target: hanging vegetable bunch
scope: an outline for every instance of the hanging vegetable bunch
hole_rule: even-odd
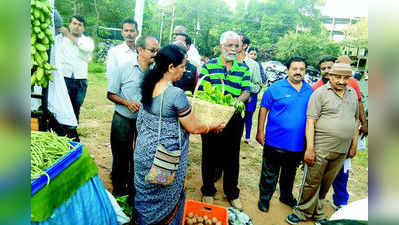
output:
[[[31,76],[31,86],[34,86],[36,84],[43,87],[47,87],[49,80],[52,80],[52,72],[55,68],[55,66],[48,63],[48,51],[50,47],[54,41],[53,35],[51,31],[52,21],[52,8],[48,1],[49,0],[31,0],[31,70],[33,69]],[[34,69],[34,64],[36,66]]]

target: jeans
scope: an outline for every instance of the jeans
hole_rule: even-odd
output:
[[[214,196],[216,192],[215,184],[215,175],[218,169],[222,169],[224,173],[223,180],[223,186],[224,192],[230,201],[238,198],[239,196],[238,180],[239,174],[239,164],[240,142],[243,131],[244,122],[239,113],[235,113],[223,131],[219,134],[211,133],[201,135],[202,141],[202,166],[201,164],[203,185],[200,190],[204,196]]]
[[[299,164],[303,158],[303,152],[292,152],[285,150],[274,148],[274,147],[265,145],[264,148],[261,176],[259,185],[260,195],[260,200],[264,202],[270,201],[276,189],[277,182],[279,181],[280,189],[280,199],[289,200],[294,199],[292,192],[295,177],[297,168]]]
[[[73,108],[77,120],[79,123],[79,120],[80,108],[84,101],[86,95],[87,89],[87,79],[75,79],[64,77],[65,81]]]
[[[134,168],[133,151],[134,153],[133,142],[137,134],[136,123],[136,119],[130,119],[122,116],[115,111],[113,118],[111,128],[111,147],[113,158],[112,169],[111,174],[111,178],[113,186],[113,193],[116,195],[129,195],[129,200],[132,201],[134,200],[135,191],[134,182]],[[131,205],[134,202],[130,202]]]

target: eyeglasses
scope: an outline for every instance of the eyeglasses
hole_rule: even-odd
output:
[[[241,46],[238,44],[224,44],[223,46],[227,47],[228,48],[232,48],[234,45],[235,48],[239,48]]]
[[[159,49],[154,48],[152,49],[144,48],[147,50],[151,52],[152,53],[157,53]]]
[[[321,67],[320,69],[324,71],[324,70],[328,69],[331,70],[333,68],[330,66],[326,67]]]

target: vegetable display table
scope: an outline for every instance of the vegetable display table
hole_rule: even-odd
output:
[[[93,160],[84,147],[81,156],[44,187],[31,196],[31,224],[40,225],[50,225],[54,224],[73,225],[118,225],[117,216],[107,195],[105,188],[98,175],[98,169]]]

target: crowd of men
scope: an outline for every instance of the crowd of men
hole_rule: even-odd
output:
[[[291,224],[310,219],[322,224],[326,221],[321,200],[325,198],[330,186],[334,187],[333,207],[337,209],[348,203],[349,196],[346,187],[348,180],[348,172],[343,167],[345,159],[355,157],[360,125],[360,134],[367,135],[368,131],[359,89],[357,82],[353,79],[350,59],[346,57],[335,58],[328,56],[322,58],[319,63],[322,79],[312,87],[304,81],[307,64],[306,59],[301,57],[291,57],[287,63],[288,73],[286,78],[274,83],[263,93],[259,111],[256,141],[264,147],[261,175],[259,185],[259,210],[267,212],[278,181],[280,185],[280,201],[293,208],[293,213],[287,217],[286,221]],[[243,206],[239,198],[240,191],[238,187],[240,145],[245,125],[246,133],[245,142],[249,144],[253,115],[265,80],[262,66],[256,60],[257,48],[249,48],[250,40],[245,34],[228,31],[222,34],[219,45],[220,55],[204,63],[185,27],[177,25],[174,30],[174,44],[186,49],[188,62],[182,78],[173,84],[181,89],[193,91],[198,79],[205,77],[199,88],[208,81],[212,86],[220,86],[222,77],[225,87],[225,94],[230,94],[247,105],[244,119],[239,113],[235,113],[222,132],[202,135],[202,156],[201,167],[203,184],[201,188],[203,202],[213,203],[216,191],[215,184],[223,172],[223,190],[232,206],[242,211]],[[112,170],[111,175],[114,196],[129,195],[129,203],[133,205],[135,189],[133,183],[134,169],[133,152],[137,135],[136,124],[137,115],[141,105],[140,87],[147,70],[152,68],[155,56],[160,47],[157,39],[152,36],[140,35],[135,21],[129,18],[122,21],[121,25],[124,42],[109,50],[107,60],[107,97],[115,106],[110,134],[112,157]],[[62,27],[57,29],[63,35],[60,58],[61,74],[64,78],[76,118],[79,120],[80,108],[84,100],[87,88],[87,74],[89,55],[94,49],[93,41],[84,35],[85,20],[83,16],[74,15],[69,22],[69,29]],[[292,193],[296,171],[301,162],[305,162],[303,182],[299,197],[295,199]]]

